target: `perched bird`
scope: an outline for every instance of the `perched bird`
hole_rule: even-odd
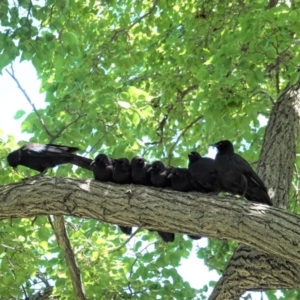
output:
[[[195,188],[199,191],[203,193],[209,193],[216,192],[216,193],[220,191],[218,180],[216,165],[214,160],[210,158],[203,157],[197,152],[192,152],[188,154],[189,161],[188,170],[191,176],[191,181]]]
[[[93,169],[94,177],[96,180],[103,181],[112,181],[113,164],[114,160],[109,158],[106,154],[98,154],[93,161],[92,160],[91,166]]]
[[[187,192],[191,191],[196,190],[191,181],[191,179],[192,179],[190,174],[186,168],[173,168],[169,175],[168,176],[171,180],[171,188],[178,191]]]
[[[267,190],[263,182],[251,167],[247,161],[243,159],[240,155],[234,153],[234,149],[232,143],[227,140],[223,140],[211,145],[217,148],[218,152],[215,160],[218,174],[218,178],[221,184],[224,192],[225,191],[233,194],[237,194],[243,196],[248,200],[265,204],[272,205],[272,202],[267,192]]]
[[[151,165],[147,163],[145,159],[139,156],[135,156],[131,161],[131,177],[132,183],[137,184],[149,186],[151,185],[150,173],[148,171]]]
[[[168,176],[173,168],[173,167],[169,166],[165,166],[164,162],[158,161],[154,161],[151,165],[151,166],[148,170],[148,171],[151,175],[150,180],[151,178],[151,184],[156,187],[167,187],[171,186],[171,180]],[[176,239],[174,233],[170,233],[166,232],[158,231],[158,233],[165,242],[172,242]]]
[[[63,164],[70,163],[89,170],[93,170],[90,165],[92,160],[72,153],[79,150],[79,148],[53,144],[48,144],[28,143],[16,150],[10,153],[7,157],[8,164],[15,169],[16,169],[18,165],[22,165],[34,170],[41,172],[38,176],[45,174],[49,168],[52,168],[58,165]]]
[[[116,183],[121,184],[131,183],[131,170],[129,160],[126,158],[120,158],[118,159],[114,159],[114,167],[112,173],[112,181]],[[128,235],[132,234],[132,227],[123,226],[119,226],[122,232]]]
[[[193,185],[191,181],[191,179],[192,179],[190,174],[186,168],[173,168],[171,172],[168,176],[168,178],[171,178],[171,188],[178,191],[184,192],[195,191],[196,189]],[[196,236],[188,235],[191,239],[196,240],[202,239],[201,238],[200,236]]]
[[[173,168],[174,167],[168,166],[167,166],[161,161],[154,161],[151,165],[151,166],[148,170],[148,172],[150,172],[151,177],[150,177],[152,185],[156,187],[167,187],[171,186],[171,181],[169,177],[168,179],[168,176]]]
[[[114,166],[112,174],[112,178],[113,182],[120,184],[132,183],[131,182],[131,172],[130,163],[128,159],[126,158],[120,158],[118,159],[114,159]]]

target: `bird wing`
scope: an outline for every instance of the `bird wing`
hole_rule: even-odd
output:
[[[73,147],[64,146],[60,145],[52,144],[46,144],[32,143],[28,143],[22,148],[25,150],[33,151],[35,153],[47,153],[51,154],[56,153],[71,153],[79,150],[79,148]]]
[[[252,168],[248,162],[239,155],[235,153],[232,155],[230,159],[234,164],[235,166],[240,172],[248,177],[265,191],[267,192],[267,190],[263,182],[260,178]]]
[[[47,144],[46,146],[46,150],[50,151],[51,152],[58,152],[60,153],[65,152],[72,153],[80,150],[78,149],[80,148],[75,147],[71,147],[67,146],[52,144]]]

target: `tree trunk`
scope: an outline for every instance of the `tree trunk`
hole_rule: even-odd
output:
[[[294,163],[296,158],[296,152],[299,135],[300,121],[300,84],[299,82],[293,86],[286,88],[273,107],[265,134],[258,166],[258,173],[268,187],[268,192],[273,201],[274,205],[286,209],[293,172]],[[209,300],[223,299],[238,299],[245,291],[252,290],[262,290],[288,288],[296,288],[300,286],[300,283],[294,285],[299,279],[299,266],[292,263],[292,260],[288,261],[269,255],[265,254],[246,246],[240,245],[235,251],[228,265],[210,297]],[[267,238],[263,233],[261,239]],[[284,228],[280,231],[285,234]]]

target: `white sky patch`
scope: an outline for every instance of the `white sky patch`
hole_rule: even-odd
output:
[[[33,111],[32,107],[27,101],[20,89],[18,89],[17,85],[6,71],[4,68],[0,77],[0,103],[1,107],[0,112],[0,127],[4,132],[4,136],[11,135],[15,136],[16,140],[20,140],[22,139],[27,140],[33,135],[22,133],[21,130],[21,124],[27,114]],[[45,96],[39,92],[41,83],[37,78],[36,71],[30,62],[24,61],[20,63],[17,61],[14,65],[14,70],[15,76],[34,104],[37,109],[43,108],[47,106],[44,100]],[[23,117],[18,120],[13,119],[18,110],[23,110],[27,113]],[[9,65],[7,69],[11,72]]]
[[[267,125],[268,121],[268,119],[264,116],[260,114],[259,114],[257,118],[260,123],[260,127],[263,127]]]

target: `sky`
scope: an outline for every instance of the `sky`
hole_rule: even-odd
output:
[[[18,89],[17,85],[4,69],[1,76],[0,74],[0,99],[1,103],[0,118],[0,138],[6,140],[7,135],[14,135],[16,142],[22,140],[26,141],[32,136],[21,132],[21,124],[23,120],[28,113],[32,112],[32,108],[24,96],[22,92]],[[184,279],[188,281],[193,288],[201,288],[210,281],[218,281],[219,275],[214,271],[209,271],[202,261],[196,257],[196,251],[197,247],[207,247],[207,238],[203,238],[198,241],[193,241],[193,249],[189,259],[182,259],[182,265],[180,266],[178,271]],[[14,71],[15,75],[22,87],[26,92],[37,109],[44,108],[46,105],[44,101],[45,95],[39,92],[41,83],[38,79],[34,68],[30,62],[24,61],[20,63],[18,61],[14,63]],[[252,293],[252,300],[264,300],[268,298],[264,295],[262,299],[261,292]],[[18,110],[23,110],[27,113],[20,119],[15,121],[14,116]],[[214,157],[215,153],[212,149],[207,155]],[[207,295],[209,295],[213,288],[209,288]],[[260,122],[265,123],[265,119]],[[10,71],[10,67],[6,68]]]

